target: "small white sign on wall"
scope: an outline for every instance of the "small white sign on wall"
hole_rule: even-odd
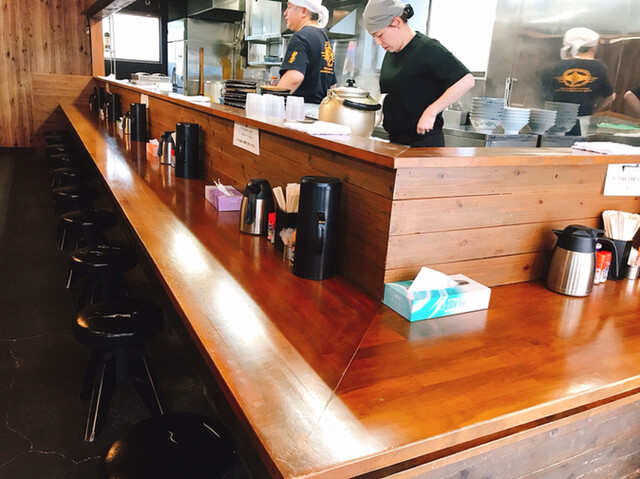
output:
[[[259,129],[238,123],[234,123],[233,145],[249,151],[259,156]]]
[[[146,104],[144,105],[149,106],[149,99],[148,95],[145,94],[141,94],[140,99],[140,103],[142,104]]]
[[[640,164],[609,164],[607,170],[604,189],[604,196],[640,196]]]

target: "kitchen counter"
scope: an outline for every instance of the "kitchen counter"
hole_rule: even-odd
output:
[[[590,297],[574,298],[553,293],[536,281],[493,287],[489,310],[410,323],[342,277],[319,282],[298,279],[265,239],[238,233],[238,212],[217,212],[203,197],[204,181],[175,178],[171,168],[146,158],[144,143],[129,142],[110,126],[67,104],[62,107],[78,139],[91,157],[178,310],[214,378],[218,381],[271,475],[275,477],[423,477],[458,475],[509,477],[556,471],[564,474],[599,471],[621,478],[637,467],[637,433],[640,428],[640,282],[618,281],[596,286]],[[417,161],[429,152],[412,151],[401,163]],[[490,163],[497,158],[483,155],[475,161]]]

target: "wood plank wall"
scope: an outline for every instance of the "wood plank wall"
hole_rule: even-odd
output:
[[[414,277],[422,266],[428,266],[448,274],[463,273],[488,286],[527,281],[543,277],[556,238],[551,229],[561,229],[570,224],[580,224],[593,227],[602,227],[601,212],[607,209],[640,212],[640,197],[606,197],[602,195],[607,164],[584,165],[548,165],[511,167],[409,168],[397,170],[393,208],[391,216],[388,252],[385,267],[385,282],[402,280]]]
[[[41,128],[43,112],[41,104],[34,104],[33,92],[35,75],[51,75],[46,83],[47,96],[53,98],[61,97],[67,99],[69,95],[69,75],[81,75],[86,78],[79,83],[85,83],[91,74],[90,40],[86,30],[86,19],[81,13],[93,0],[35,0],[28,2],[12,0],[0,0],[0,98],[0,147],[35,147],[35,133]],[[37,110],[37,121],[33,115]],[[72,81],[73,87],[78,85]]]

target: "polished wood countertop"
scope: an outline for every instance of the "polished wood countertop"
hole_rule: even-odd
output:
[[[109,126],[67,104],[62,107],[82,143],[88,151],[177,308],[212,373],[227,391],[230,402],[255,439],[255,444],[274,477],[349,477],[377,470],[374,475],[386,475],[512,434],[640,391],[640,281],[608,281],[583,299],[555,294],[536,281],[492,288],[489,310],[411,323],[340,277],[318,282],[297,278],[265,239],[239,233],[237,212],[218,212],[203,198],[204,181],[175,178],[172,168],[147,160],[143,143],[127,142]]]

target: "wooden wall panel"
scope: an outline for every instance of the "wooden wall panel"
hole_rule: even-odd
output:
[[[87,2],[78,0],[39,0],[26,3],[13,0],[0,0],[0,72],[0,127],[4,134],[0,136],[0,146],[26,147],[35,146],[34,134],[42,125],[34,123],[33,111],[42,107],[33,103],[33,74],[87,75],[91,74],[89,39],[85,29],[87,21],[81,13]],[[55,97],[59,88],[63,97],[68,97],[68,84],[54,83],[49,85],[49,93]]]
[[[59,105],[64,102],[81,103],[88,102],[88,98],[95,84],[91,76],[72,75],[46,74],[32,73],[32,114],[34,129],[36,136],[34,141],[40,155],[44,150],[44,143],[41,135],[42,131],[49,129],[61,129],[66,123],[66,118]]]
[[[515,191],[509,195],[471,196],[444,198],[430,198],[419,200],[395,201],[391,218],[390,236],[417,234],[431,232],[510,225],[563,220],[569,223],[574,218],[592,218],[600,216],[603,210],[618,209],[635,212],[640,211],[640,197],[603,197],[598,189],[589,192],[585,187],[579,195],[574,191],[542,193],[522,193]]]
[[[607,165],[598,164],[594,165],[559,165],[552,168],[545,166],[507,166],[463,168],[413,168],[399,169],[396,178],[394,199],[417,199],[429,197],[444,197],[467,196],[471,190],[474,195],[510,194],[516,188],[522,192],[557,191],[573,191],[584,188],[603,189]]]

